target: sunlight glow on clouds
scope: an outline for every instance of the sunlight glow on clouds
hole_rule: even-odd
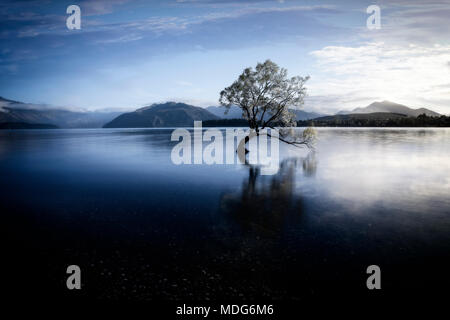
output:
[[[378,42],[354,47],[338,46],[328,46],[310,53],[317,59],[317,66],[325,75],[311,88],[311,92],[326,92],[331,95],[342,96],[351,96],[355,99],[369,97],[367,103],[373,102],[373,98],[384,100],[389,100],[414,106],[419,102],[423,103],[419,107],[426,106],[431,107],[437,111],[444,113],[449,111],[444,107],[450,105],[450,69],[448,65],[450,58],[450,45],[436,45],[429,47],[417,45],[401,46],[394,46]],[[343,106],[341,100],[336,101],[342,105],[334,106],[338,109],[351,109],[359,106],[351,102]]]
[[[193,101],[200,106],[217,105],[218,93],[235,79],[244,68],[269,59],[288,69],[290,75],[310,75],[305,109],[332,113],[340,110],[366,106],[376,100],[390,100],[413,107],[427,107],[446,114],[450,114],[450,23],[450,0],[377,0],[381,8],[382,25],[380,30],[368,30],[366,26],[366,8],[372,1],[342,0],[295,0],[287,1],[265,0],[185,0],[181,1],[85,0],[78,1],[82,11],[82,29],[71,33],[66,27],[66,3],[49,0],[45,2],[4,0],[0,5],[0,96],[28,102],[81,107],[89,109],[106,108],[126,108],[131,109],[155,102],[168,100]]]

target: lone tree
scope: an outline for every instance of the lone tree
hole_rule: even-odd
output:
[[[261,129],[270,128],[279,131],[279,139],[284,142],[297,146],[304,145],[311,148],[316,134],[312,128],[305,129],[300,135],[295,135],[294,130],[278,129],[274,127],[295,127],[296,123],[295,114],[290,110],[299,108],[303,104],[306,91],[304,85],[310,76],[304,77],[297,76],[290,78],[287,77],[287,70],[279,66],[268,59],[263,63],[258,63],[255,69],[250,68],[246,68],[239,77],[232,85],[221,91],[219,101],[222,106],[226,107],[225,114],[234,104],[242,109],[242,117],[248,121],[250,129],[254,130],[258,137]]]

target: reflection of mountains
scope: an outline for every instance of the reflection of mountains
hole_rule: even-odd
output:
[[[275,176],[261,176],[259,168],[250,166],[248,179],[244,180],[242,190],[238,193],[228,193],[223,195],[221,199],[221,210],[226,219],[231,219],[231,223],[238,226],[241,232],[254,234],[259,237],[273,237],[279,235],[282,230],[288,215],[301,213],[302,209],[302,204],[301,197],[295,194],[295,183],[297,170],[301,168],[305,176],[311,176],[315,174],[317,164],[314,153],[310,153],[306,158],[291,158],[281,161],[279,171]]]

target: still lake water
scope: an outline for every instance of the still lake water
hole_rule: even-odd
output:
[[[170,159],[170,152],[175,143],[170,141],[171,129],[115,129],[21,130],[0,132],[0,208],[8,230],[8,243],[17,264],[12,266],[18,273],[30,265],[42,275],[35,282],[43,296],[58,297],[76,294],[65,290],[65,268],[71,264],[79,264],[83,271],[83,291],[77,295],[84,299],[212,299],[299,299],[338,293],[358,296],[366,295],[366,267],[375,264],[381,266],[383,295],[401,294],[420,289],[436,290],[449,285],[450,217],[450,129],[344,128],[319,128],[316,151],[282,148],[281,170],[274,176],[262,176],[256,169],[243,165],[173,165]]]

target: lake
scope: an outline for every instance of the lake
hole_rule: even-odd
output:
[[[304,149],[283,148],[279,172],[275,175],[261,175],[258,168],[242,165],[174,165],[169,158],[174,142],[170,141],[171,129],[73,129],[0,131],[0,207],[6,231],[11,281],[20,286],[20,294],[39,295],[44,298],[155,300],[247,300],[266,299],[276,301],[295,300],[342,295],[354,297],[369,297],[375,293],[366,289],[366,267],[376,264],[381,267],[383,296],[393,296],[415,292],[432,292],[450,285],[450,128],[319,128],[315,153]],[[78,264],[82,271],[83,290],[76,292],[68,291],[65,286],[67,265]]]

